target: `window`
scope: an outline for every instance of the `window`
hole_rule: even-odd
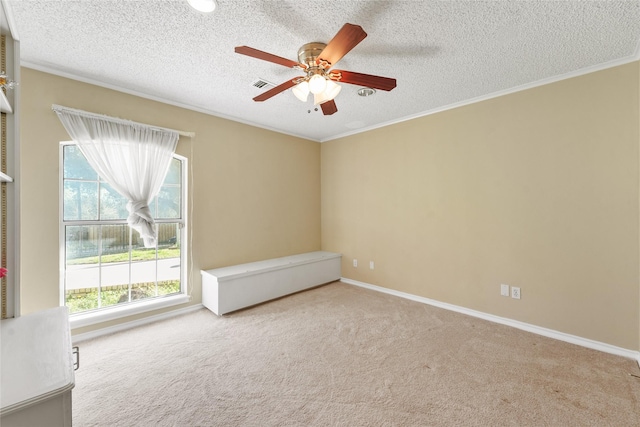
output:
[[[102,312],[116,308],[133,307],[173,296],[185,294],[185,254],[182,248],[186,229],[185,216],[185,193],[186,159],[177,155],[172,159],[168,173],[159,193],[150,204],[151,212],[155,220],[158,238],[156,248],[145,248],[141,236],[127,225],[127,200],[111,188],[91,167],[77,146],[72,143],[63,143],[61,147],[62,176],[61,195],[62,218],[61,223],[61,272],[62,304],[66,305],[72,315]]]

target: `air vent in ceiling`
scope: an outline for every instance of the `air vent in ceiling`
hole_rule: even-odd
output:
[[[269,85],[274,86],[276,86],[274,84],[263,79],[259,78],[253,82],[252,85],[255,87],[259,88],[263,88]]]

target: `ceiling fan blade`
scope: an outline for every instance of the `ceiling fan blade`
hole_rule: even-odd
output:
[[[331,73],[332,80],[338,81],[338,82],[358,85],[381,90],[390,91],[396,87],[396,79],[348,71],[342,70],[332,70]]]
[[[330,100],[321,104],[321,107],[324,115],[331,115],[337,112],[337,107],[334,100]]]
[[[291,68],[297,67],[306,68],[306,66],[292,60],[275,55],[262,51],[246,46],[239,46],[235,48],[235,52],[241,54],[267,61],[281,65]]]
[[[367,37],[367,34],[360,26],[352,24],[346,23],[338,32],[322,51],[319,55],[316,62],[319,63],[326,61],[328,64],[327,68],[335,64],[347,53],[351,50],[365,38]]]
[[[285,82],[265,92],[260,95],[253,98],[254,101],[258,102],[262,102],[296,85],[295,81],[299,78],[295,78]]]

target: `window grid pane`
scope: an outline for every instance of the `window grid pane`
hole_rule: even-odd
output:
[[[67,180],[64,184],[64,194],[63,207],[65,220],[98,220],[98,181],[83,181]]]
[[[107,183],[103,181],[100,181],[100,220],[116,220],[120,219],[124,220],[128,217],[128,212],[126,208],[127,201],[126,198],[121,195],[116,191]]]

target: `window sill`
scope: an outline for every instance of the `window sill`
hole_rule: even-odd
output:
[[[189,302],[190,298],[188,295],[181,294],[172,296],[164,297],[145,302],[118,307],[119,306],[105,310],[82,314],[69,315],[69,321],[71,329],[75,329],[100,323],[123,318],[129,316],[177,305]]]

